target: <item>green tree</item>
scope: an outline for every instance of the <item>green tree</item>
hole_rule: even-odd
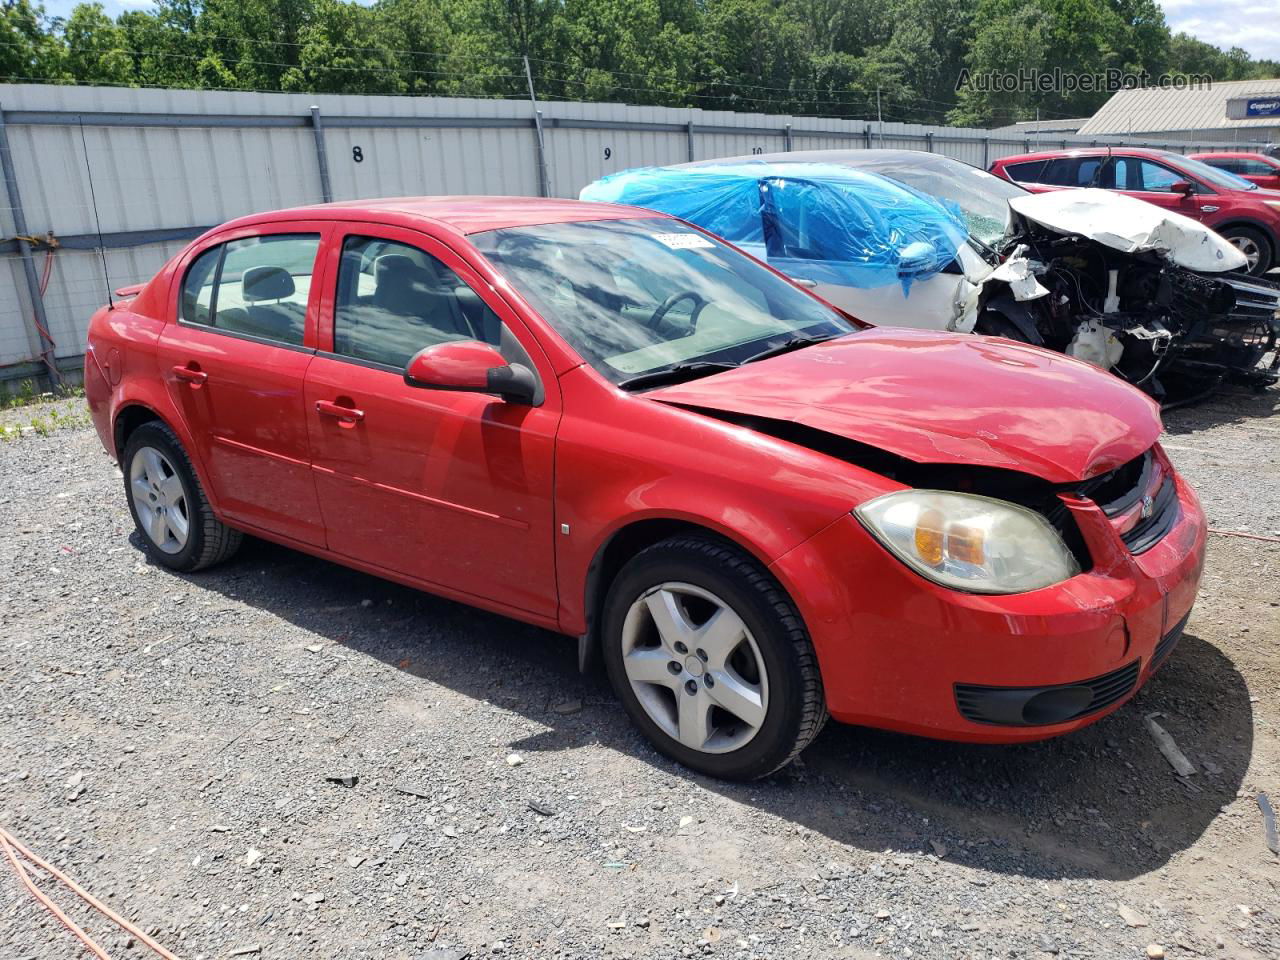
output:
[[[134,79],[134,63],[126,45],[126,34],[105,12],[101,3],[80,3],[73,10],[64,27],[64,36],[67,48],[65,63],[70,76],[78,83],[105,85],[129,85]]]
[[[46,16],[43,6],[24,0],[3,0],[0,4],[0,79],[19,82],[26,81],[56,80],[63,77],[65,47],[55,33],[56,23]]]
[[[280,80],[283,90],[377,94],[406,92],[405,74],[388,47],[375,45],[376,12],[369,8],[340,0],[316,0],[308,22],[298,33],[298,66],[287,69]]]
[[[448,92],[449,85],[446,73],[451,66],[448,62],[452,35],[447,17],[442,17],[440,0],[380,0],[372,9],[373,19],[366,41],[386,51],[390,64],[394,65],[400,92],[421,95]]]

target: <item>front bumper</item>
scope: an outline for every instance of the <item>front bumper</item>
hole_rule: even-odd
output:
[[[891,556],[852,516],[842,518],[770,565],[795,600],[809,629],[819,659],[829,711],[836,720],[940,738],[982,742],[1016,742],[1047,738],[1082,727],[1117,709],[1142,686],[1169,653],[1189,615],[1202,572],[1206,533],[1205,518],[1194,492],[1175,475],[1179,519],[1157,543],[1137,556],[1129,551],[1098,507],[1085,499],[1068,502],[1093,558],[1094,568],[1061,584],[1024,594],[993,596],[959,593],[928,582]]]

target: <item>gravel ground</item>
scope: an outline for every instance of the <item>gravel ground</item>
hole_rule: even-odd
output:
[[[252,540],[228,566],[186,578],[148,564],[133,533],[116,470],[66,402],[58,419],[30,408],[0,412],[0,429],[43,416],[55,428],[0,442],[0,737],[0,824],[183,957],[345,958],[578,957],[1135,957],[1156,956],[1280,958],[1280,861],[1266,849],[1256,791],[1280,801],[1279,544],[1215,535],[1201,598],[1179,649],[1154,681],[1119,713],[1069,738],[1016,748],[954,745],[830,724],[799,764],[758,785],[726,785],[693,775],[656,755],[632,729],[600,676],[579,676],[572,641]],[[1168,415],[1167,449],[1199,489],[1215,528],[1280,535],[1280,393],[1228,397]],[[74,941],[0,868],[0,954],[7,960],[79,957]],[[1199,771],[1179,780],[1148,735],[1143,716],[1154,711]],[[146,954],[79,906],[71,910],[117,957]]]

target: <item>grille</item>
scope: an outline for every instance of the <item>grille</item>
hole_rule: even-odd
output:
[[[1137,502],[1148,481],[1152,467],[1153,459],[1149,451],[1117,468],[1086,481],[1077,488],[1078,493],[1093,500],[1109,516],[1121,513]]]
[[[1091,479],[1077,488],[1077,493],[1093,500],[1112,523],[1131,553],[1140,554],[1150,549],[1165,536],[1177,521],[1179,514],[1176,486],[1172,477],[1158,462],[1150,450],[1141,456],[1112,471]],[[1142,516],[1147,496],[1151,498],[1149,514]]]
[[[1029,726],[1069,722],[1103,710],[1121,700],[1133,690],[1139,675],[1140,663],[1135,661],[1112,672],[1076,683],[1037,687],[1001,687],[955,684],[955,694],[958,710],[967,719],[977,723]],[[1072,704],[1072,708],[1055,714],[1050,718],[1038,719],[1032,702],[1055,696],[1058,702]]]
[[[1122,538],[1132,553],[1139,554],[1151,548],[1163,538],[1175,524],[1179,513],[1175,485],[1172,477],[1166,477],[1153,499],[1151,515],[1142,519],[1130,530],[1122,534]]]

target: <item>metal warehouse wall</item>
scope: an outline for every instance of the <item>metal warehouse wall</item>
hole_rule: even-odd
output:
[[[301,204],[380,196],[435,194],[540,194],[544,162],[549,196],[570,197],[603,174],[639,166],[796,149],[890,147],[936,151],[982,167],[999,157],[1033,149],[1125,140],[1117,138],[1008,137],[970,129],[595,103],[543,103],[541,144],[531,102],[512,100],[315,95],[0,84],[0,149],[7,139],[11,174],[0,194],[0,381],[42,374],[52,362],[75,375],[89,315],[107,299],[101,254],[114,287],[147,280],[164,261],[205,228],[246,213]],[[58,249],[19,238],[17,196],[30,239],[54,233]],[[1130,141],[1186,151],[1224,145]],[[37,298],[41,301],[53,350],[41,341]],[[38,294],[47,267],[47,288]]]

